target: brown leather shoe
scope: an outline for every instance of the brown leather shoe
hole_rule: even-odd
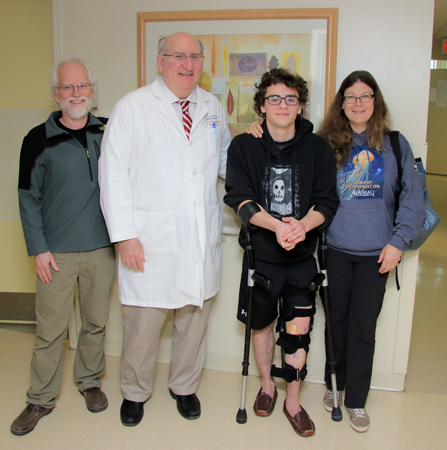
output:
[[[29,404],[14,421],[10,428],[11,433],[18,436],[25,435],[30,432],[34,429],[38,421],[44,416],[52,412],[52,408],[46,408],[42,406],[31,404]]]
[[[108,406],[108,401],[106,396],[104,392],[98,387],[92,387],[79,392],[85,397],[86,406],[88,410],[94,413],[99,412],[105,410]]]
[[[274,409],[278,394],[275,386],[275,391],[274,398],[270,397],[267,393],[262,392],[262,386],[258,393],[255,401],[253,407],[255,414],[259,416],[265,417],[271,415]]]
[[[296,433],[303,437],[307,437],[311,436],[315,434],[315,426],[313,422],[305,410],[301,405],[301,411],[297,413],[293,418],[287,410],[286,405],[286,401],[284,401],[284,405],[283,409],[284,413],[288,419]]]

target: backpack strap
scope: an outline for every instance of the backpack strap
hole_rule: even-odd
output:
[[[399,138],[399,131],[393,130],[395,131],[391,131],[390,136],[390,141],[396,160],[398,171],[398,179],[397,183],[398,187],[398,192],[399,194],[402,190],[402,176],[403,170],[402,166],[401,161],[402,156],[400,143]]]
[[[400,143],[399,138],[399,131],[393,130],[390,134],[390,141],[396,160],[398,172],[397,187],[395,198],[395,211],[396,213],[399,205],[399,196],[402,190],[402,178],[403,170],[401,161],[402,155]],[[396,285],[398,292],[400,289],[400,285],[398,277],[398,266],[395,270],[395,275]]]

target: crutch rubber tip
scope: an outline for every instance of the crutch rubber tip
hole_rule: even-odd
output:
[[[338,422],[342,421],[342,413],[340,407],[334,407],[332,410],[332,420],[336,422]]]
[[[245,424],[247,421],[247,413],[245,409],[239,409],[236,418],[236,422],[240,424]]]

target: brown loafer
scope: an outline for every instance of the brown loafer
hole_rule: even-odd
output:
[[[288,419],[296,433],[303,437],[307,437],[311,436],[315,434],[315,426],[313,422],[305,410],[301,405],[301,411],[297,413],[293,418],[287,410],[286,405],[286,401],[284,401],[284,405],[283,409],[284,413]]]
[[[11,433],[19,436],[24,435],[32,431],[35,427],[40,419],[46,415],[52,412],[52,408],[46,408],[42,406],[31,404],[29,404],[14,421],[10,428]]]
[[[85,397],[86,406],[89,411],[94,413],[99,412],[105,410],[108,406],[108,401],[106,396],[104,392],[98,387],[91,387],[79,392]]]
[[[275,386],[275,391],[274,398],[271,397],[260,389],[255,400],[253,407],[254,411],[257,416],[265,417],[271,415],[274,409],[278,394]]]

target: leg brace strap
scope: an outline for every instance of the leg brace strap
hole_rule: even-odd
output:
[[[285,328],[285,323],[290,321],[297,317],[311,317],[311,322],[310,329],[313,323],[313,318],[316,312],[316,307],[314,306],[311,308],[289,308],[287,317],[282,317],[280,316],[278,322],[277,320],[276,332],[281,333]]]
[[[310,340],[310,334],[309,332],[303,335],[293,335],[285,333],[280,333],[280,335],[276,342],[277,345],[283,348],[286,354],[294,354],[299,349],[304,349],[308,354],[309,350]]]
[[[307,364],[305,364],[301,370],[297,369],[290,365],[284,362],[284,367],[280,368],[275,365],[271,366],[271,375],[275,377],[282,378],[287,382],[290,383],[295,381],[304,380],[307,374]]]
[[[293,308],[288,311],[289,315],[283,319],[286,323],[292,320],[297,317],[303,318],[304,317],[309,317],[313,318],[316,312],[316,307],[314,306],[311,308]]]

